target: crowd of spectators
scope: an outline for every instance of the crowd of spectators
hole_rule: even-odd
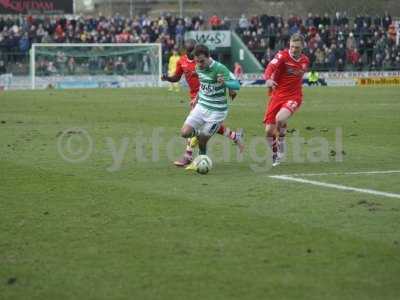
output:
[[[145,51],[141,53],[127,52],[122,57],[117,49],[116,55],[110,56],[99,56],[89,50],[83,55],[76,57],[67,55],[70,52],[58,50],[52,56],[39,54],[36,58],[36,74],[40,76],[49,76],[58,74],[63,76],[68,75],[122,75],[145,74],[149,74],[153,71],[159,70],[155,61],[151,62],[151,51]]]
[[[387,13],[383,16],[358,16],[351,20],[345,14],[337,13],[332,19],[327,13],[322,16],[309,13],[305,19],[291,15],[287,20],[279,16],[272,16],[264,15],[247,18],[242,14],[236,30],[248,47],[265,66],[270,61],[277,51],[283,48],[288,44],[289,38],[293,33],[299,32],[305,36],[306,40],[305,53],[309,56],[311,65],[316,70],[340,71],[349,70],[355,71],[368,70],[372,71],[379,70],[400,70],[400,48],[396,44],[396,30],[392,21],[392,17]]]
[[[97,16],[99,17],[81,16],[68,17],[62,16],[0,16],[0,64],[3,71],[9,66],[27,65],[29,49],[33,43],[161,43],[164,61],[168,61],[168,57],[174,48],[182,46],[185,32],[195,30],[217,30],[234,28],[248,47],[265,66],[270,61],[277,51],[287,46],[290,35],[296,32],[302,33],[306,38],[307,43],[305,51],[310,58],[312,67],[319,70],[379,70],[400,69],[400,48],[396,44],[396,32],[389,14],[374,17],[366,16],[358,16],[351,20],[344,14],[337,13],[333,18],[328,15],[322,16],[310,14],[305,18],[291,15],[287,20],[279,16],[260,15],[247,18],[243,14],[235,24],[228,19],[215,16],[206,19],[201,16],[180,18],[169,15],[152,18],[145,16],[139,16],[132,18],[127,18],[117,14],[112,17]]]
[[[165,62],[173,48],[183,46],[184,32],[194,30],[203,30],[208,28],[208,23],[201,16],[197,17],[180,19],[173,16],[168,15],[157,18],[150,18],[146,16],[137,17],[130,19],[118,14],[112,17],[88,17],[75,16],[77,17],[47,16],[38,17],[30,16],[26,17],[16,16],[0,17],[0,60],[4,61],[10,65],[26,65],[28,58],[29,49],[33,43],[161,43]],[[50,70],[54,66],[49,66]]]

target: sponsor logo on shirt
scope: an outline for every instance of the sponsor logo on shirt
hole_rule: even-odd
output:
[[[305,70],[304,69],[300,69],[297,65],[288,64],[287,62],[286,66],[287,64],[287,73],[290,75],[299,76],[303,76],[305,72]]]

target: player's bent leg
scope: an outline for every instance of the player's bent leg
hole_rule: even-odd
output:
[[[181,158],[175,161],[174,160],[174,165],[178,167],[184,167],[190,164],[193,160],[193,153],[192,149],[189,144],[190,140],[188,139],[186,148],[185,152]],[[192,135],[195,130],[193,127],[188,124],[184,124],[181,130],[181,136],[185,138]]]
[[[287,126],[286,124],[284,125],[280,125],[282,126],[278,128],[278,146],[277,157],[279,161],[283,161],[285,156],[286,150],[286,136]]]
[[[287,108],[283,107],[278,113],[276,119],[277,128],[278,134],[278,152],[277,152],[279,160],[283,160],[285,152],[286,152],[286,141],[285,141],[287,126],[287,122],[293,113],[292,111]]]
[[[199,154],[202,155],[207,155],[207,144],[210,138],[210,136],[202,134],[200,134],[199,137]]]
[[[284,158],[286,150],[286,141],[287,122],[299,105],[300,104],[296,101],[291,100],[286,102],[276,115],[276,124],[278,136],[277,149],[277,154],[274,165],[278,165]]]
[[[277,128],[275,124],[266,124],[265,129],[266,134],[267,142],[271,149],[274,154],[276,151],[276,147],[275,140],[277,133]]]
[[[196,136],[196,132],[195,128],[190,125],[185,123],[181,129],[181,136],[184,138],[190,138],[194,136]]]
[[[284,107],[280,109],[276,116],[276,123],[278,130],[281,126],[282,127],[286,126],[288,120],[291,116],[293,112],[287,108],[285,107]]]
[[[199,135],[199,154],[202,155],[206,155],[207,153],[207,143],[210,138],[215,134],[217,133],[222,123],[223,122],[207,122]]]
[[[174,164],[177,166],[184,166],[191,162],[193,157],[193,152],[194,148],[198,145],[198,140],[196,136],[195,136],[191,138],[187,138],[187,140],[185,152],[183,156],[180,160],[175,161]],[[196,95],[192,95],[190,101],[190,111],[192,111],[196,105],[197,100]]]
[[[267,144],[268,144],[272,152],[272,165],[275,166],[276,166],[278,146],[277,143],[277,128],[276,124],[266,124],[265,128]]]
[[[277,130],[276,117],[285,102],[278,98],[271,98],[268,104],[266,111],[264,115],[264,119],[263,121],[265,125],[266,138],[269,149],[272,151],[272,158],[273,164],[277,157],[277,135],[278,137]]]
[[[203,126],[205,122],[202,113],[201,108],[198,107],[200,106],[195,106],[195,108],[190,112],[183,125],[181,129],[181,136],[184,138],[190,138],[198,135],[198,129],[202,127]]]
[[[202,128],[198,135],[199,143],[199,155],[207,155],[207,143],[211,136],[218,132],[221,125],[225,119],[227,115],[227,111],[213,111],[211,112],[201,107],[201,105],[196,105],[196,106],[190,115],[194,115],[198,113],[201,118],[202,124]],[[187,169],[197,170],[197,165],[192,167],[196,163],[192,163]],[[185,122],[189,124],[191,122]],[[199,128],[201,127],[196,127]]]
[[[244,150],[244,142],[243,140],[244,136],[244,132],[243,128],[239,128],[235,131],[230,130],[230,128],[225,126],[224,124],[221,124],[217,133],[224,136],[228,138],[239,147],[240,152],[241,154]]]
[[[209,140],[218,130],[221,123],[219,122],[209,122],[207,123],[206,123],[201,131],[198,136],[199,155],[207,155],[207,144]],[[186,170],[192,170],[196,171],[197,169],[197,164],[195,159],[191,164],[186,167]]]
[[[204,124],[203,116],[202,118],[201,110],[195,107],[190,113],[181,129],[181,136],[185,138],[191,138],[195,137],[198,133],[198,129]],[[192,139],[188,142],[185,153],[182,158],[174,162],[175,165],[181,167],[187,166],[189,164],[193,161],[193,153],[191,145],[188,143],[191,143]]]
[[[235,136],[234,143],[238,146],[240,153],[243,153],[245,147],[244,140],[244,129],[242,128],[238,128],[235,132]]]
[[[286,143],[285,139],[287,126],[287,122],[291,115],[292,115],[292,111],[285,107],[282,107],[278,113],[276,117],[277,135],[277,153],[275,159],[273,159],[273,166],[277,166],[278,165],[283,161],[286,150]]]
[[[197,136],[192,136],[194,137],[188,138],[187,149],[189,149],[189,147],[191,151],[198,146],[198,141]],[[192,111],[195,109],[197,102],[197,95],[191,96],[190,105],[190,111]]]

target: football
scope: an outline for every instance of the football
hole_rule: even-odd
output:
[[[211,170],[212,166],[212,162],[210,158],[206,155],[201,155],[196,158],[197,162],[196,164],[197,166],[197,172],[201,174],[206,174]]]

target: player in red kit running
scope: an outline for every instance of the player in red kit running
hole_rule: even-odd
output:
[[[272,61],[268,65],[265,71],[264,75],[269,92],[270,98],[264,118],[265,128],[267,141],[272,150],[273,155],[272,160],[273,166],[278,166],[283,157],[285,152],[285,138],[288,120],[295,111],[299,108],[302,103],[302,89],[303,75],[307,70],[309,63],[308,57],[302,53],[304,45],[304,38],[299,34],[294,34],[290,39],[290,44],[289,48],[278,52]]]
[[[161,79],[164,81],[177,82],[181,79],[183,74],[189,87],[190,99],[190,109],[193,109],[197,102],[197,96],[200,86],[200,82],[196,70],[196,64],[194,60],[193,51],[196,44],[196,41],[192,39],[185,40],[185,46],[186,54],[182,56],[177,63],[176,73],[172,76],[163,75]],[[221,125],[217,133],[227,137],[237,144],[241,152],[244,150],[243,138],[243,130],[239,129],[236,131],[232,131],[223,125]],[[182,158],[173,163],[177,166],[183,167],[192,163],[193,157],[193,147],[195,146],[192,139],[188,139],[185,153]],[[232,100],[235,98],[237,92],[229,90],[229,94]]]

